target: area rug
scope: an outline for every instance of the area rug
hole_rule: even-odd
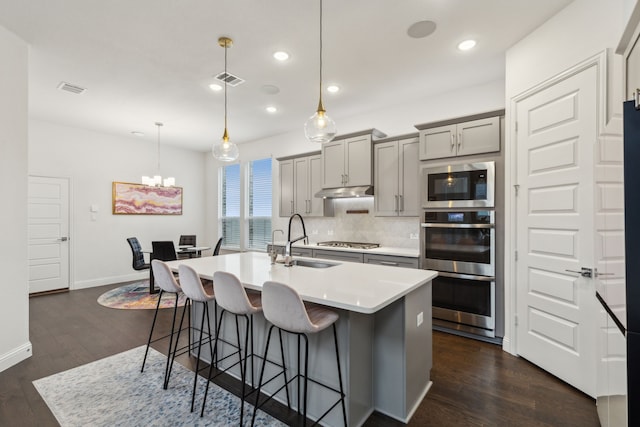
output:
[[[125,285],[111,290],[101,295],[98,299],[98,303],[106,307],[120,309],[155,309],[159,298],[159,293],[153,294],[149,294],[149,281],[143,281]],[[175,294],[164,293],[161,300],[160,308],[173,308],[175,301]],[[186,300],[185,295],[180,295],[179,300],[179,306],[183,306]]]
[[[239,398],[214,384],[210,385],[204,417],[199,417],[206,380],[199,376],[194,413],[190,412],[191,395],[193,384],[193,372],[176,362],[173,369],[168,390],[162,388],[166,357],[150,347],[144,373],[139,373],[146,345],[32,382],[62,427],[91,426],[223,426],[238,425],[240,402]],[[286,425],[259,410],[256,419],[256,426],[282,426]],[[253,410],[253,406],[245,402],[245,421],[249,425]]]

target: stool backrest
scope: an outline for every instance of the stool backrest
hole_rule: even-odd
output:
[[[214,292],[217,304],[227,311],[237,314],[251,314],[258,311],[251,303],[248,298],[244,287],[238,278],[233,274],[221,271],[214,272],[213,280]]]
[[[262,297],[262,307],[265,318],[274,325],[287,331],[304,333],[308,332],[312,333],[316,331],[308,315],[304,304],[298,293],[292,288],[282,283],[272,281],[268,281],[263,284]]]
[[[181,291],[181,287],[176,280],[168,265],[163,261],[154,259],[151,263],[151,267],[153,271],[154,279],[154,283],[164,291],[166,292],[177,293]]]
[[[207,294],[203,287],[202,282],[196,271],[193,268],[186,265],[180,265],[178,270],[179,274],[180,285],[184,294],[193,301],[199,301],[203,302],[213,300],[213,295]]]

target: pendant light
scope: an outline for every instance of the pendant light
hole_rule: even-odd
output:
[[[142,184],[150,186],[161,186],[168,187],[175,186],[175,177],[169,177],[163,180],[160,174],[160,129],[164,124],[160,122],[154,122],[158,129],[157,134],[157,175],[153,176],[154,177],[144,176],[142,178]]]
[[[322,102],[322,8],[322,0],[320,0],[320,61],[319,74],[320,78],[319,85],[319,101],[316,113],[307,120],[304,126],[305,135],[308,141],[322,143],[331,141],[335,136],[337,131],[335,122],[327,115]]]
[[[227,125],[227,76],[227,49],[231,47],[233,43],[232,39],[225,37],[220,37],[218,40],[218,44],[225,49],[225,57],[224,61],[225,65],[224,74],[224,132],[221,141],[214,143],[212,150],[214,158],[220,161],[227,162],[231,162],[237,160],[239,156],[239,151],[237,145],[229,140]]]

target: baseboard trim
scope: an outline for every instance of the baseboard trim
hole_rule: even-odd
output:
[[[92,280],[80,281],[76,281],[70,289],[74,290],[89,288],[112,284],[128,282],[138,280],[144,280],[149,278],[149,269],[139,273],[135,273],[124,275],[101,278]]]
[[[1,372],[11,367],[32,356],[32,344],[28,341],[22,345],[0,356],[0,372]]]

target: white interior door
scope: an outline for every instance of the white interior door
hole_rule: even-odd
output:
[[[517,102],[517,182],[519,186],[517,201],[517,350],[520,355],[591,396],[595,396],[596,328],[597,307],[593,280],[567,270],[580,271],[582,267],[592,268],[594,264],[594,207],[593,186],[594,152],[597,135],[597,68],[593,66],[560,81]]]
[[[64,178],[29,177],[28,198],[28,242],[29,264],[29,292],[34,293],[69,288],[69,180]]]

